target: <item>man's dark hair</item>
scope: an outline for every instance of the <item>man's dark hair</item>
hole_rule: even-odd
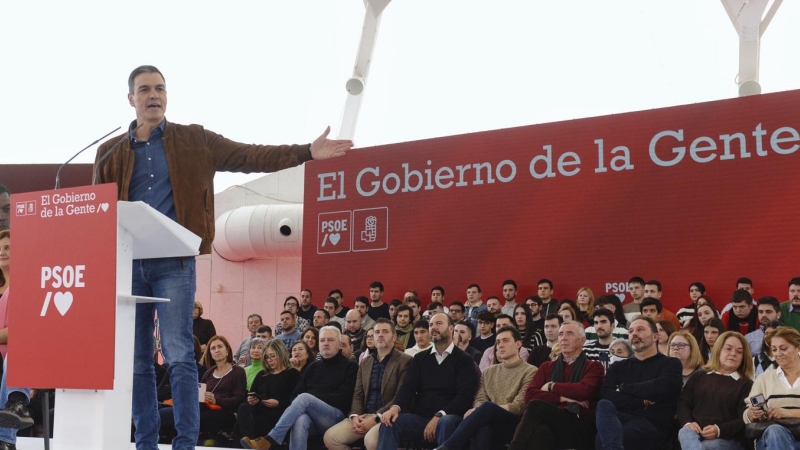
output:
[[[496,317],[491,313],[487,310],[484,310],[479,313],[476,320],[480,321],[493,324],[496,323]]]
[[[413,312],[409,306],[405,305],[401,305],[396,308],[395,313],[395,319],[399,313],[405,311],[409,313],[409,319],[413,319]]]
[[[295,300],[293,301],[297,302],[299,308],[299,300],[294,296],[287,296],[283,304],[285,308],[286,306],[286,304],[291,300]]]
[[[658,299],[651,297],[645,297],[640,304],[640,312],[642,312],[646,306],[651,306],[655,305],[658,313],[662,313],[663,307],[662,303]],[[646,284],[652,284],[651,282]]]
[[[706,289],[703,283],[698,281],[694,282],[693,282],[689,285],[689,289],[690,291],[692,286],[697,287],[697,288],[701,293],[701,294],[705,295],[706,291]]]
[[[517,284],[514,280],[508,279],[502,282],[501,288],[505,286],[506,285],[512,285],[516,291],[517,289]]]
[[[739,284],[748,284],[752,287],[753,287],[753,283],[751,279],[746,277],[742,277],[738,279],[737,279],[736,283],[737,287]]]
[[[496,324],[497,320],[503,319],[507,319],[511,321],[512,325],[515,324],[514,318],[507,314],[499,314],[496,318],[495,322]]]
[[[331,303],[334,305],[334,309],[338,309],[339,305],[339,303],[337,299],[333,297],[329,297],[325,299],[324,303]]]
[[[552,290],[554,286],[552,281],[548,279],[544,278],[540,280],[539,280],[537,284],[537,287],[542,284],[544,283],[548,284],[550,289]]]
[[[642,286],[646,285],[645,284],[645,280],[641,277],[637,276],[634,276],[628,281],[628,285],[633,284],[638,284]]]
[[[647,285],[655,285],[657,288],[657,292],[662,292],[662,286],[660,282],[658,280],[652,279],[653,280],[649,280],[644,284]]]
[[[427,310],[428,311],[433,311],[439,309],[443,312],[444,311],[443,307],[444,308],[442,304],[437,302],[432,302],[428,305]]]
[[[328,294],[329,298],[333,296],[333,294],[338,294],[343,300],[344,298],[344,296],[341,290],[337,289],[332,289]]]
[[[134,93],[134,89],[135,79],[138,75],[145,73],[158,73],[166,83],[165,78],[161,72],[155,66],[147,65],[142,65],[133,70],[129,76],[128,83],[129,93],[132,94]]]
[[[401,300],[397,299],[393,299],[389,304],[390,306],[394,306],[397,307],[403,304]]]
[[[450,308],[451,310],[453,306],[458,306],[460,307],[462,312],[465,312],[465,306],[462,302],[458,301],[455,301],[451,303]]]
[[[470,321],[466,320],[462,320],[458,322],[457,321],[456,325],[463,325],[467,327],[470,331],[471,337],[475,338],[476,334],[476,330],[475,327]]]
[[[279,317],[285,314],[288,314],[294,317],[294,313],[287,309],[288,310],[283,310],[279,315]]]
[[[370,289],[378,288],[381,291],[379,292],[384,292],[384,287],[382,283],[378,281],[375,281],[370,284]]]
[[[495,299],[499,301],[500,300],[498,296],[496,296],[492,295],[494,296],[489,296],[487,299],[486,298],[487,302],[492,299]]]
[[[9,188],[3,184],[0,184],[0,195],[4,193],[7,193],[10,197],[12,194]]]
[[[480,293],[482,292],[480,286],[477,284],[473,284],[475,283],[468,285],[467,289],[470,289],[474,287],[477,288],[478,292]]]
[[[652,333],[658,333],[658,331],[656,323],[652,318],[646,316],[640,315],[636,317],[630,322],[632,322],[638,320],[643,320],[647,322],[650,328]],[[720,332],[721,335],[724,330],[724,325]],[[718,320],[719,322],[719,319],[715,318],[711,320]]]
[[[311,290],[307,288],[301,290],[301,294],[303,292],[308,292],[313,298],[313,294]]]
[[[731,303],[741,303],[745,302],[748,303],[752,303],[753,299],[751,294],[747,291],[743,289],[738,289],[733,292],[731,299]]]
[[[431,289],[431,294],[435,291],[437,290],[440,291],[443,297],[445,296],[445,291],[443,287],[437,285],[432,288]]]
[[[343,331],[340,323],[336,321],[329,321],[329,322],[324,325],[327,326],[331,326],[336,328],[341,332]]]
[[[327,320],[328,321],[330,321],[331,317],[329,312],[326,310],[321,308],[316,311],[321,311]]]
[[[419,308],[421,305],[421,303],[418,297],[414,296],[409,296],[405,301],[407,306],[408,303],[416,303]]]
[[[357,296],[354,301],[354,303],[361,303],[367,306],[368,309],[370,305],[370,301],[367,297],[363,296]]]
[[[795,277],[791,279],[788,284],[788,286],[790,289],[792,285],[796,285],[800,286],[800,277]]]
[[[257,329],[257,333],[269,333],[271,336],[273,333],[272,328],[268,325],[263,325],[258,328]]]
[[[519,330],[518,330],[514,327],[506,325],[504,325],[497,330],[496,333],[497,336],[504,332],[510,332],[512,335],[515,342],[521,341],[521,336]]]
[[[428,320],[424,319],[419,319],[414,323],[413,327],[414,331],[416,329],[422,328],[428,330],[429,328],[429,324]]]
[[[757,304],[758,306],[765,305],[771,305],[777,313],[778,312],[780,311],[780,303],[778,299],[774,297],[770,296],[765,296],[758,299]]]
[[[595,310],[592,316],[593,319],[599,317],[606,317],[613,326],[615,322],[614,312],[613,314],[610,310],[603,308],[598,308],[600,309],[595,309]]]
[[[543,301],[539,296],[535,295],[532,295],[525,298],[525,303],[529,302],[528,301],[528,300],[532,300],[534,302],[540,307],[544,306],[543,305]]]
[[[551,320],[556,319],[559,323],[559,325],[563,324],[564,320],[562,316],[556,313],[550,313],[545,316],[545,322]]]

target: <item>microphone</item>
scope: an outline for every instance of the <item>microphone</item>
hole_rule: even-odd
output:
[[[79,151],[73,156],[58,168],[55,180],[55,189],[60,189],[60,174],[63,168],[73,160],[84,151],[90,147],[91,147],[107,137],[121,128],[122,127],[117,127],[117,128],[108,133],[85,147]]]
[[[129,131],[116,143],[104,153],[101,157],[95,164],[92,184],[97,184],[98,173],[101,163],[118,147],[136,131],[144,125],[144,122],[142,122],[133,129]]]

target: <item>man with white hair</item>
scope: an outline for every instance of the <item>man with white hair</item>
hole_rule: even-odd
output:
[[[330,427],[343,420],[350,407],[358,370],[358,364],[342,355],[340,351],[340,331],[332,326],[325,326],[320,330],[319,341],[319,352],[322,358],[310,364],[299,381],[293,393],[294,399],[273,428],[266,436],[254,439],[244,438],[240,441],[244,448],[266,450],[281,445],[291,428],[290,450],[302,450],[306,448],[308,436],[324,434]]]

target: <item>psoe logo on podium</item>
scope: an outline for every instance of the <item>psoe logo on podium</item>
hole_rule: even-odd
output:
[[[351,230],[352,214],[350,210],[344,211],[325,213],[320,213],[318,217],[318,225],[317,254],[347,253],[351,251]]]
[[[388,207],[378,207],[380,208],[358,209],[353,211],[353,252],[373,251],[388,250]]]

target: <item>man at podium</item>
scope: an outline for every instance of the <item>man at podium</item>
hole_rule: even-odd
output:
[[[210,254],[214,233],[214,198],[213,179],[216,171],[243,172],[271,172],[295,166],[314,159],[326,159],[344,155],[353,145],[350,140],[327,140],[330,127],[311,144],[270,146],[241,144],[225,138],[198,125],[180,125],[166,121],[167,91],[164,77],[155,66],[139,66],[128,77],[128,102],[135,109],[136,117],[125,135],[109,140],[98,148],[95,164],[98,184],[117,182],[119,200],[144,202],[202,238],[199,254]],[[133,394],[133,414],[136,448],[140,450],[156,450],[159,430],[153,357],[154,312],[158,313],[163,354],[169,369],[173,397],[176,435],[172,449],[194,449],[199,431],[199,406],[197,398],[197,374],[193,351],[192,322],[196,284],[195,261],[194,257],[139,260],[133,262],[132,295],[169,298],[170,302],[138,304],[136,309]]]

